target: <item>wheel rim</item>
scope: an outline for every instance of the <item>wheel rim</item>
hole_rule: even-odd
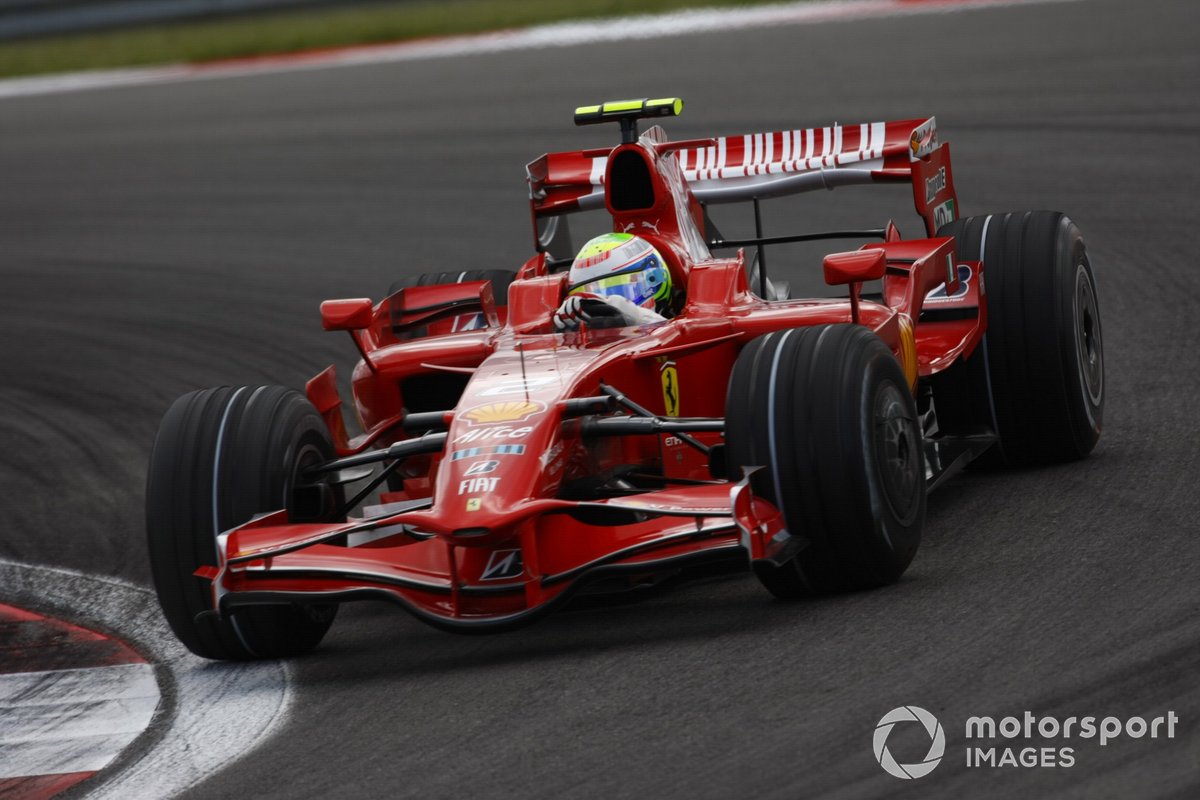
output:
[[[920,455],[921,440],[905,399],[898,387],[887,382],[878,393],[874,407],[875,447],[875,460],[883,488],[883,494],[895,518],[902,524],[909,524],[919,511],[920,501],[919,483],[923,480]]]
[[[306,481],[304,475],[307,470],[320,464],[326,460],[319,448],[311,443],[305,443],[293,461],[293,467],[284,491],[285,495],[285,505],[294,521],[316,521],[323,517],[327,501],[323,481]]]
[[[1103,399],[1103,353],[1100,321],[1093,283],[1082,260],[1077,267],[1075,285],[1074,320],[1075,346],[1081,386],[1092,408],[1099,408]]]

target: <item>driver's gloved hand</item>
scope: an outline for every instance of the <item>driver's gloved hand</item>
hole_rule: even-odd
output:
[[[584,325],[593,328],[605,328],[624,327],[635,323],[627,318],[623,312],[607,302],[604,298],[584,293],[568,296],[553,315],[554,328],[560,332],[579,330]]]

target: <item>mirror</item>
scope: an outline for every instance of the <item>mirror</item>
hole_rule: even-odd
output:
[[[327,331],[344,330],[361,330],[370,326],[373,318],[373,304],[369,298],[353,298],[322,301],[320,308],[323,328]]]
[[[825,255],[823,264],[825,282],[832,286],[882,279],[886,269],[886,255],[883,249],[875,247],[863,250]]]

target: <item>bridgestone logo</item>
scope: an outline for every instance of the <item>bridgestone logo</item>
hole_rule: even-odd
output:
[[[926,204],[932,203],[938,193],[945,189],[946,185],[946,172],[945,167],[941,167],[935,175],[925,181],[926,195]]]

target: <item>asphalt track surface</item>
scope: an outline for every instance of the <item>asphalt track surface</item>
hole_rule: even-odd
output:
[[[193,789],[190,797],[527,797],[1200,796],[1200,494],[1197,219],[1200,58],[1192,2],[1094,1],[1052,4],[218,80],[8,100],[0,108],[0,501],[6,511],[0,556],[148,582],[141,516],[145,462],[160,415],[177,395],[202,385],[276,383],[296,386],[330,362],[351,363],[350,342],[321,332],[315,306],[324,297],[375,295],[402,273],[518,265],[530,250],[522,164],[544,151],[611,142],[615,130],[572,130],[571,108],[611,97],[682,95],[689,107],[669,128],[675,138],[935,114],[955,153],[955,175],[965,214],[1044,207],[1068,211],[1084,231],[1098,280],[1108,373],[1105,435],[1090,460],[1060,467],[960,477],[930,499],[925,544],[903,581],[885,590],[790,604],[772,601],[749,575],[686,585],[628,602],[573,607],[515,634],[465,638],[437,632],[386,606],[347,607],[319,651],[290,665],[297,700],[279,735]],[[966,769],[962,723],[972,714],[1017,715],[1028,709],[1040,715],[1156,716],[1172,710],[1181,718],[1175,739],[1055,742],[1076,745],[1074,768]],[[882,772],[871,753],[871,733],[883,713],[905,703],[926,707],[947,725],[947,759],[928,778],[902,782]],[[865,187],[821,195],[795,227],[880,222],[875,195]],[[901,760],[919,760],[928,741],[898,736],[890,745]],[[888,194],[889,209],[910,233],[916,225],[905,194]],[[813,291],[818,266],[777,266]]]

